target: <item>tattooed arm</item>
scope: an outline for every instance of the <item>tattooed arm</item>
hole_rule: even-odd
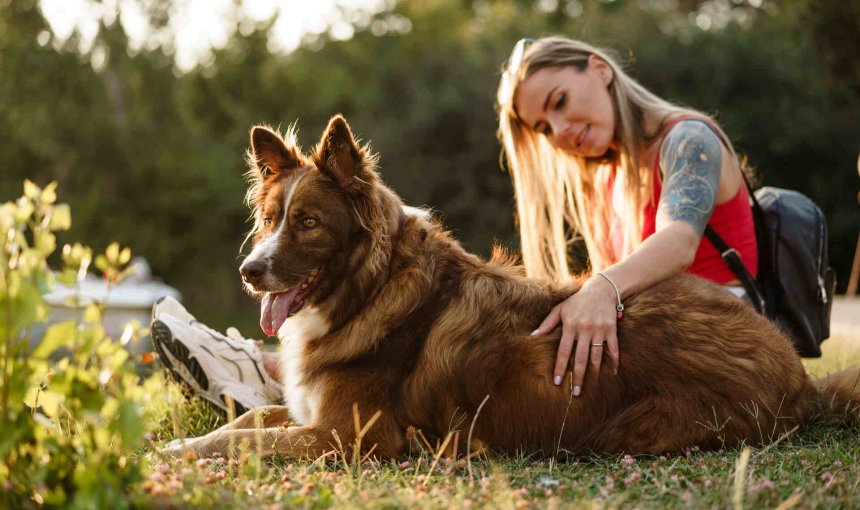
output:
[[[660,153],[660,160],[663,173],[663,188],[657,212],[657,230],[674,221],[682,221],[691,225],[694,231],[700,238],[714,209],[720,181],[722,161],[722,149],[720,139],[704,122],[696,120],[687,120],[681,122],[671,130],[664,140]]]

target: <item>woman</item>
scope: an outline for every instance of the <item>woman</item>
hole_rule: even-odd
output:
[[[509,59],[498,90],[499,134],[514,182],[524,264],[529,275],[570,278],[568,254],[571,242],[580,238],[585,244],[593,273],[578,292],[554,308],[533,334],[544,335],[561,323],[562,336],[554,369],[554,383],[560,385],[575,345],[573,373],[574,396],[579,396],[589,361],[598,369],[606,349],[616,372],[620,361],[615,321],[622,320],[624,298],[684,270],[711,280],[742,297],[744,291],[715,248],[702,235],[708,222],[736,251],[754,276],[758,263],[753,220],[739,162],[728,138],[712,119],[700,112],[671,104],[651,93],[627,75],[605,52],[581,42],[559,37],[519,40]]]

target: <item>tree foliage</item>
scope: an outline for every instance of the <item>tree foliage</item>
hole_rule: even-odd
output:
[[[856,162],[860,132],[856,71],[838,63],[856,59],[841,43],[857,25],[856,8],[840,25],[839,37],[827,31],[842,2],[829,1],[830,10],[815,10],[812,0],[779,2],[624,0],[404,0],[356,24],[354,37],[343,42],[325,34],[307,36],[301,47],[286,55],[267,50],[268,33],[274,20],[234,33],[225,49],[215,50],[211,61],[185,74],[177,72],[168,47],[129,53],[127,38],[120,24],[103,22],[96,44],[107,57],[100,66],[78,51],[75,39],[56,49],[52,40],[40,45],[49,29],[33,1],[7,1],[0,11],[0,76],[0,121],[1,199],[10,198],[25,176],[43,184],[56,179],[77,214],[69,235],[99,246],[115,239],[147,257],[156,273],[181,289],[201,318],[222,327],[232,323],[253,324],[253,304],[242,296],[236,270],[248,210],[244,207],[243,156],[250,126],[261,122],[284,127],[298,121],[301,141],[311,145],[332,113],[344,113],[358,134],[382,154],[382,175],[410,204],[434,207],[469,249],[486,255],[495,241],[517,248],[513,196],[508,176],[500,170],[494,99],[501,64],[519,37],[559,33],[613,48],[639,80],[661,96],[716,114],[765,183],[805,191],[823,207],[831,224],[832,260],[844,283],[858,230]],[[164,25],[167,1],[145,1],[156,24]]]

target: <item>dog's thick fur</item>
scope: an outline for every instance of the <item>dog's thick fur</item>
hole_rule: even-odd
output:
[[[856,369],[826,381],[811,382],[787,338],[744,303],[711,283],[688,275],[674,277],[626,299],[624,317],[616,323],[622,361],[616,376],[605,362],[599,372],[590,366],[581,397],[572,397],[569,379],[559,387],[552,383],[552,368],[560,336],[559,329],[543,337],[529,335],[554,306],[580,287],[529,278],[504,255],[486,261],[464,251],[439,223],[409,209],[377,178],[376,160],[367,147],[358,147],[343,117],[334,117],[311,156],[302,155],[291,132],[289,140],[264,127],[253,128],[249,200],[255,212],[255,245],[268,248],[248,258],[265,265],[265,274],[246,282],[254,293],[283,292],[300,284],[314,268],[323,267],[325,276],[300,309],[280,326],[288,408],[274,406],[250,412],[218,430],[169,449],[174,455],[188,449],[203,455],[247,442],[265,453],[315,458],[356,439],[353,404],[366,420],[378,410],[382,414],[362,439],[362,448],[383,457],[396,457],[410,450],[408,430],[419,429],[433,442],[459,429],[462,444],[473,425],[472,438],[493,451],[544,454],[599,452],[658,453],[696,445],[702,448],[733,447],[741,442],[766,443],[823,412],[838,415],[844,421],[855,420],[860,399]],[[314,229],[301,226],[306,216],[319,220]],[[282,427],[290,415],[299,425]]]

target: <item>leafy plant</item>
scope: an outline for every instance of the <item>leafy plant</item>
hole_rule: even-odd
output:
[[[56,249],[56,232],[69,229],[72,219],[68,205],[56,203],[56,183],[41,188],[29,181],[24,182],[24,195],[16,201],[0,205],[0,350],[3,365],[0,399],[0,495],[6,508],[46,506],[77,508],[125,507],[127,486],[142,478],[144,461],[133,452],[144,444],[143,401],[150,390],[148,380],[141,383],[126,345],[140,335],[139,328],[127,327],[118,343],[106,335],[102,322],[104,304],[75,295],[64,303],[80,312],[78,319],[49,325],[37,341],[33,326],[47,322],[50,310],[43,296],[53,288],[56,280],[75,286],[85,276],[94,256],[90,249],[77,243],[62,248],[62,269],[56,274],[49,268],[48,259]],[[113,244],[94,261],[111,286],[126,278],[130,251]]]

